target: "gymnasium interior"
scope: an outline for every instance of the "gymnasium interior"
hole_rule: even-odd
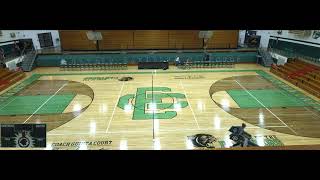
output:
[[[320,149],[320,30],[0,30],[0,135],[1,139],[0,150],[127,150],[297,150]]]

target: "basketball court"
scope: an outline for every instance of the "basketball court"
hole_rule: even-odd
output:
[[[215,139],[213,149],[228,148],[232,146],[229,130],[231,126],[241,126],[242,122],[247,124],[246,131],[253,136],[253,141],[260,146],[316,145],[320,143],[320,104],[319,99],[277,77],[269,72],[269,69],[256,64],[236,64],[235,68],[197,69],[182,70],[172,66],[167,70],[138,70],[136,66],[130,66],[127,70],[66,72],[54,67],[50,68],[38,68],[27,74],[27,77],[17,83],[1,95],[11,96],[1,103],[0,110],[0,124],[13,123],[25,124],[30,123],[43,123],[47,125],[47,149],[103,149],[107,150],[122,149],[134,150],[151,149],[167,150],[186,149],[212,149],[204,147],[195,147],[189,137],[199,134],[205,134],[212,135]],[[123,77],[133,77],[131,81],[118,81]],[[10,91],[16,91],[14,95],[10,95]]]

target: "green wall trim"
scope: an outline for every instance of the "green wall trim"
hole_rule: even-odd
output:
[[[185,52],[181,53],[174,52],[170,53],[132,53],[98,54],[56,54],[46,55],[40,54],[36,59],[36,65],[40,67],[46,66],[50,67],[60,66],[61,59],[65,59],[69,63],[85,63],[116,62],[121,63],[126,62],[130,64],[138,63],[136,62],[141,61],[164,61],[175,62],[176,57],[180,56],[180,60],[184,61],[188,59],[194,61],[202,61],[204,54],[199,52]],[[232,58],[237,62],[256,62],[256,58],[257,52],[209,52],[211,60],[215,61],[219,61],[228,60]]]

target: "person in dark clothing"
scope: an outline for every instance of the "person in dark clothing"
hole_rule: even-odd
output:
[[[0,67],[2,68],[6,68],[6,63],[5,65],[4,60],[1,60],[0,63]]]
[[[178,56],[175,60],[175,65],[177,66],[181,65],[180,62],[181,64],[180,59]]]
[[[4,51],[1,47],[0,49],[0,68],[6,68],[6,66],[4,62],[5,60]]]
[[[205,55],[204,61],[209,61],[210,57],[210,56],[207,52]]]
[[[210,57],[209,53],[205,52],[203,60],[205,63],[203,63],[207,66],[209,66]]]
[[[20,49],[20,48],[17,43],[14,42],[14,44],[12,48],[12,55],[16,56],[20,56],[20,52],[21,54]]]
[[[258,146],[258,145],[250,141],[250,140],[252,136],[246,132],[244,130],[246,126],[243,122],[241,126],[234,126],[229,130],[232,134],[230,135],[230,139],[234,141],[236,143],[232,146],[235,147],[239,146],[243,147],[254,146]]]

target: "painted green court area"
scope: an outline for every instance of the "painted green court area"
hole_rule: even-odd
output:
[[[50,95],[28,96],[15,96],[15,98],[9,102],[4,106],[0,107],[0,115],[14,115],[37,114],[55,114],[62,113],[66,107],[67,107],[74,97],[76,95],[72,94],[69,94],[65,95],[56,95],[54,96]]]
[[[248,90],[248,92],[244,90],[228,90],[227,92],[232,98],[239,106],[241,108],[260,108],[264,106],[269,108],[276,107],[290,107],[309,106],[294,96],[289,94],[284,91],[280,90]],[[255,98],[251,97],[254,96]]]

